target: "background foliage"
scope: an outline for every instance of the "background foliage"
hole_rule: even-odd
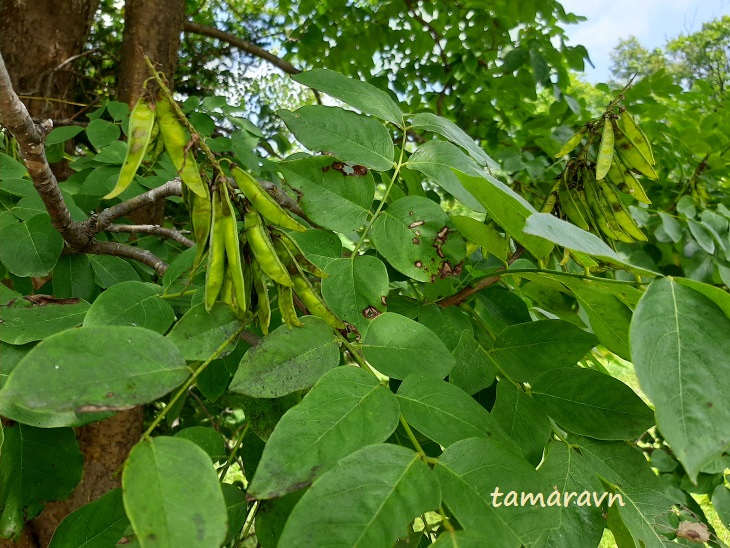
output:
[[[204,181],[226,188],[230,161],[252,174],[308,228],[290,234],[310,268],[308,278],[330,312],[321,314],[298,298],[294,321],[279,283],[266,279],[249,304],[255,316],[221,301],[206,307],[206,287],[210,282],[189,190],[167,194],[162,227],[139,231],[107,225],[95,239],[145,250],[160,262],[134,260],[133,256],[76,252],[53,223],[9,127],[0,130],[0,536],[17,539],[49,502],[69,498],[89,461],[72,428],[98,424],[120,411],[145,405],[146,431],[137,431],[117,488],[68,514],[52,535],[51,547],[133,544],[144,546],[448,545],[471,546],[660,546],[701,541],[717,547],[730,540],[730,342],[730,204],[728,200],[728,17],[717,20],[650,53],[633,38],[618,44],[611,83],[592,86],[579,79],[589,52],[566,42],[564,26],[581,21],[554,0],[492,3],[421,1],[188,2],[174,89],[192,142],[152,144],[131,184],[116,198],[104,198],[114,189],[131,143],[130,106],[115,99],[124,21],[117,2],[102,0],[75,70],[87,76],[75,87],[73,123],[59,125],[44,137],[47,159],[65,164],[68,175],[58,186],[74,221],[87,225],[116,207],[176,179],[175,156],[192,147]],[[549,200],[569,157],[555,154],[586,123],[599,123],[616,97],[649,137],[659,178],[640,178],[652,204],[621,196],[648,241],[621,243],[568,224]],[[620,494],[626,505],[590,504],[497,506],[491,494],[496,487],[502,492]],[[254,43],[290,62],[292,78],[235,45],[231,37]],[[191,23],[226,32],[217,39],[192,31]],[[572,153],[596,161],[599,142]],[[241,220],[251,204],[232,192]],[[265,299],[271,306],[270,323],[260,310]]]

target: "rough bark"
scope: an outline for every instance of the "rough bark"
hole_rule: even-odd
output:
[[[157,0],[125,0],[125,26],[123,36],[122,52],[117,90],[118,99],[133,106],[139,97],[145,82],[151,76],[143,55],[148,56],[157,67],[160,72],[164,73],[172,87],[175,70],[177,66],[179,48],[185,13],[185,0],[168,0],[164,2]],[[137,224],[161,225],[164,214],[164,200],[138,209],[131,218]]]
[[[74,107],[67,102],[74,100],[75,78],[68,65],[83,49],[99,0],[0,0],[0,48],[10,73],[13,86],[21,94],[45,99],[26,99],[31,115],[37,119],[55,118],[68,119],[74,113]],[[120,484],[120,468],[142,431],[143,414],[142,407],[116,415],[111,419],[78,429],[77,434],[84,457],[83,480],[68,500],[50,504],[24,531],[18,545],[0,539],[0,546],[47,546],[58,523],[71,511],[95,499]],[[127,0],[128,14],[121,81],[125,101],[133,102],[143,81],[148,77],[137,48],[141,46],[167,74],[173,74],[184,13],[184,0],[166,2]]]
[[[32,116],[38,118],[68,118],[74,113],[74,106],[64,102],[74,100],[76,79],[72,71],[71,61],[82,52],[100,0],[66,0],[62,2],[55,0],[0,0],[0,50],[9,69],[14,88],[20,96],[42,97],[39,99],[24,99]]]

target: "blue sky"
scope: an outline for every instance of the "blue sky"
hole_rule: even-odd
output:
[[[724,15],[730,15],[730,0],[562,0],[565,9],[579,15],[587,16],[588,20],[577,25],[569,26],[567,30],[571,45],[582,44],[587,48],[595,69],[587,65],[585,77],[591,82],[595,83],[608,80],[611,62],[609,55],[620,39],[634,34],[647,49],[664,46],[667,40],[683,34],[695,32],[701,29],[703,23]]]

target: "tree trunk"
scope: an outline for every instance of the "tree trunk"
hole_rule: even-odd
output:
[[[125,0],[125,21],[119,79],[117,93],[119,101],[127,102],[132,107],[140,95],[145,82],[151,75],[143,55],[148,56],[158,70],[166,75],[171,88],[178,59],[178,54],[185,13],[185,0],[168,0],[164,2],[157,0]],[[164,200],[138,209],[131,218],[137,224],[162,224],[164,213]]]
[[[54,0],[0,0],[0,48],[15,89],[24,101],[32,117],[45,118],[68,118],[74,111],[74,106],[63,101],[74,101],[76,79],[69,62],[83,50],[100,0],[68,0],[61,2]]]
[[[148,56],[159,71],[163,72],[171,83],[177,65],[180,40],[183,27],[185,4],[184,0],[168,0],[164,2],[157,0],[125,0],[125,24],[117,94],[119,100],[133,105],[139,96],[144,83],[151,75],[143,56]]]
[[[21,97],[33,118],[69,119],[78,107],[72,104],[75,99],[76,77],[72,70],[72,60],[83,50],[100,0],[68,0],[61,2],[54,0],[0,0],[0,49],[11,77],[14,89]],[[59,181],[65,180],[70,174],[66,161],[51,166]]]

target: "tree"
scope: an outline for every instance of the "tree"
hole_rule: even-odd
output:
[[[642,46],[634,35],[626,39],[621,39],[611,54],[612,65],[611,70],[612,76],[619,81],[627,81],[636,76],[642,77],[667,68],[667,61],[661,48],[656,48],[651,52]]]
[[[145,405],[147,427],[124,460],[119,487],[68,515],[54,532],[50,546],[81,546],[90,538],[108,544],[231,546],[254,540],[264,546],[332,544],[378,546],[400,542],[508,546],[597,546],[607,529],[622,542],[658,546],[689,538],[719,545],[730,493],[723,483],[730,444],[728,390],[730,299],[719,280],[695,265],[698,248],[721,277],[727,256],[730,211],[723,209],[725,104],[706,87],[683,92],[665,72],[648,75],[631,89],[592,91],[587,100],[566,72],[585,50],[552,46],[562,23],[576,20],[555,2],[484,11],[466,4],[370,2],[289,4],[212,2],[188,17],[181,59],[195,51],[190,35],[214,37],[195,62],[220,62],[224,43],[290,73],[302,92],[274,117],[272,112],[204,91],[179,100],[153,61],[140,57],[150,73],[131,108],[108,97],[87,114],[88,124],[59,127],[33,123],[0,60],[0,125],[4,126],[0,174],[0,261],[5,279],[0,292],[0,534],[45,546],[30,521],[49,501],[65,499],[78,483],[84,464],[72,427],[102,425],[117,412]],[[288,61],[254,43],[264,23],[292,33]],[[226,83],[211,72],[194,73],[183,63],[176,80],[188,91]],[[128,222],[139,206],[164,199],[166,218],[161,225]],[[60,185],[47,164],[55,150],[70,149],[72,176]],[[98,63],[96,92],[102,98],[115,73]],[[494,31],[490,51],[482,51],[484,28],[519,29],[517,35]],[[266,114],[267,133],[243,115],[246,111]],[[601,113],[588,115],[598,92],[607,94]],[[95,32],[91,40],[112,41],[119,32]],[[713,502],[699,505],[690,494],[707,493]],[[510,88],[526,91],[522,103],[505,93]],[[685,176],[703,152],[705,168]],[[659,178],[688,184],[662,187],[650,182]],[[93,27],[120,28],[109,16]],[[651,199],[673,213],[646,207]],[[701,127],[696,143],[684,134]],[[389,44],[383,30],[397,24]],[[251,20],[229,16],[242,8]]]

